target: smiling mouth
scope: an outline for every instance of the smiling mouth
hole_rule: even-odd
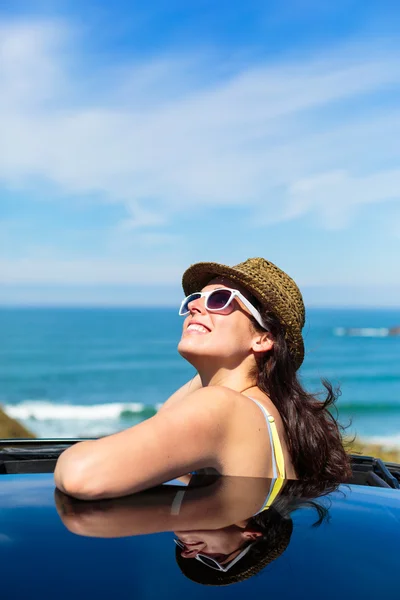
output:
[[[202,542],[181,542],[183,543],[185,547],[189,548],[193,546],[197,546]]]
[[[189,324],[186,330],[188,332],[198,333],[201,334],[205,334],[210,332],[210,330],[206,327],[200,324],[196,323],[193,323]]]

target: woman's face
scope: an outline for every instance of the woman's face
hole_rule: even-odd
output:
[[[261,532],[250,531],[232,524],[231,526],[219,530],[211,531],[178,531],[173,533],[185,546],[181,553],[182,558],[193,558],[199,553],[212,557],[222,563],[226,560],[232,560],[235,556],[235,551],[240,552],[245,544],[254,540],[257,536],[261,536]]]
[[[214,358],[229,359],[232,367],[241,363],[243,359],[252,352],[257,334],[250,319],[251,315],[236,297],[223,313],[213,312],[208,312],[205,307],[205,297],[191,301],[188,307],[190,311],[184,322],[182,336],[178,346],[178,352],[196,367],[203,358]],[[224,278],[215,278],[200,291],[209,291],[220,288],[227,288],[236,289],[247,297],[250,297],[244,288]]]

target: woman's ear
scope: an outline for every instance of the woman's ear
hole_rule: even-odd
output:
[[[253,340],[252,349],[254,352],[261,353],[269,351],[273,348],[274,342],[270,333],[271,332],[259,332],[254,336]]]

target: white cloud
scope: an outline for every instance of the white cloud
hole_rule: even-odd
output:
[[[120,229],[127,231],[135,229],[139,229],[145,227],[159,226],[165,224],[165,216],[160,212],[153,212],[144,208],[136,201],[132,200],[125,203],[130,216],[120,224]]]
[[[275,220],[290,219],[315,210],[325,222],[343,226],[354,205],[393,198],[399,173],[382,168],[371,175],[371,155],[381,162],[400,160],[400,118],[395,109],[371,108],[357,111],[352,102],[369,94],[398,89],[400,83],[399,56],[394,52],[379,52],[371,48],[347,48],[332,55],[241,69],[217,82],[210,64],[201,64],[198,55],[184,58],[168,57],[121,67],[90,72],[81,42],[72,28],[60,22],[16,22],[0,24],[0,180],[4,185],[30,189],[44,182],[53,184],[61,194],[79,197],[86,194],[98,194],[101,201],[123,203],[131,216],[121,225],[127,229],[159,226],[166,223],[170,214],[195,202],[197,211],[205,206],[247,204],[253,207],[258,223],[267,222],[272,208]],[[160,207],[155,212],[148,203],[147,198],[157,198]],[[212,72],[207,81],[206,68]],[[338,194],[347,201],[338,201]]]
[[[64,21],[17,21],[0,23],[0,186],[20,190],[38,199],[42,191],[60,201],[77,203],[89,196],[91,202],[122,204],[119,226],[102,222],[101,231],[94,226],[89,242],[71,234],[69,256],[63,249],[63,237],[57,251],[30,239],[29,216],[18,215],[16,227],[4,222],[2,246],[7,251],[0,263],[0,282],[9,286],[38,285],[76,285],[88,291],[90,285],[148,284],[178,282],[186,261],[191,261],[191,224],[187,218],[178,235],[167,229],[182,214],[213,218],[213,207],[244,206],[242,221],[249,214],[248,229],[296,219],[315,215],[324,228],[346,228],[368,205],[385,202],[398,203],[400,186],[400,112],[395,101],[400,91],[399,49],[354,45],[316,56],[288,57],[273,63],[221,68],[216,56],[185,53],[184,57],[165,54],[150,60],[136,59],[129,63],[104,66],[86,55],[82,33]],[[398,230],[392,223],[387,235],[398,239]],[[18,231],[18,249],[8,240]]]
[[[152,265],[145,264],[141,255],[136,262],[125,262],[110,260],[89,259],[85,260],[69,260],[38,258],[34,259],[24,258],[20,259],[0,260],[0,284],[53,284],[63,285],[76,284],[86,286],[102,284],[133,284],[139,281],[144,284],[151,284],[155,282],[161,284],[169,284],[173,281],[178,281],[183,271],[182,266],[171,265],[168,261],[162,262],[154,261]]]
[[[356,205],[366,204],[400,199],[400,170],[396,169],[359,177],[353,177],[344,171],[334,171],[320,174],[314,177],[297,181],[289,187],[289,194],[290,200],[285,218],[289,219],[311,211],[315,209],[321,213],[326,222],[325,225],[329,228],[339,228],[347,224],[350,219],[355,213]]]

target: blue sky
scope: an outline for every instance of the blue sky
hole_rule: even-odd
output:
[[[281,1],[195,1],[111,2],[67,0],[22,2],[2,0],[0,16],[0,304],[173,304],[181,298],[180,280],[183,270],[192,263],[207,259],[233,265],[251,256],[264,256],[288,272],[298,283],[309,306],[400,306],[399,260],[400,256],[400,12],[397,2],[299,0]]]

